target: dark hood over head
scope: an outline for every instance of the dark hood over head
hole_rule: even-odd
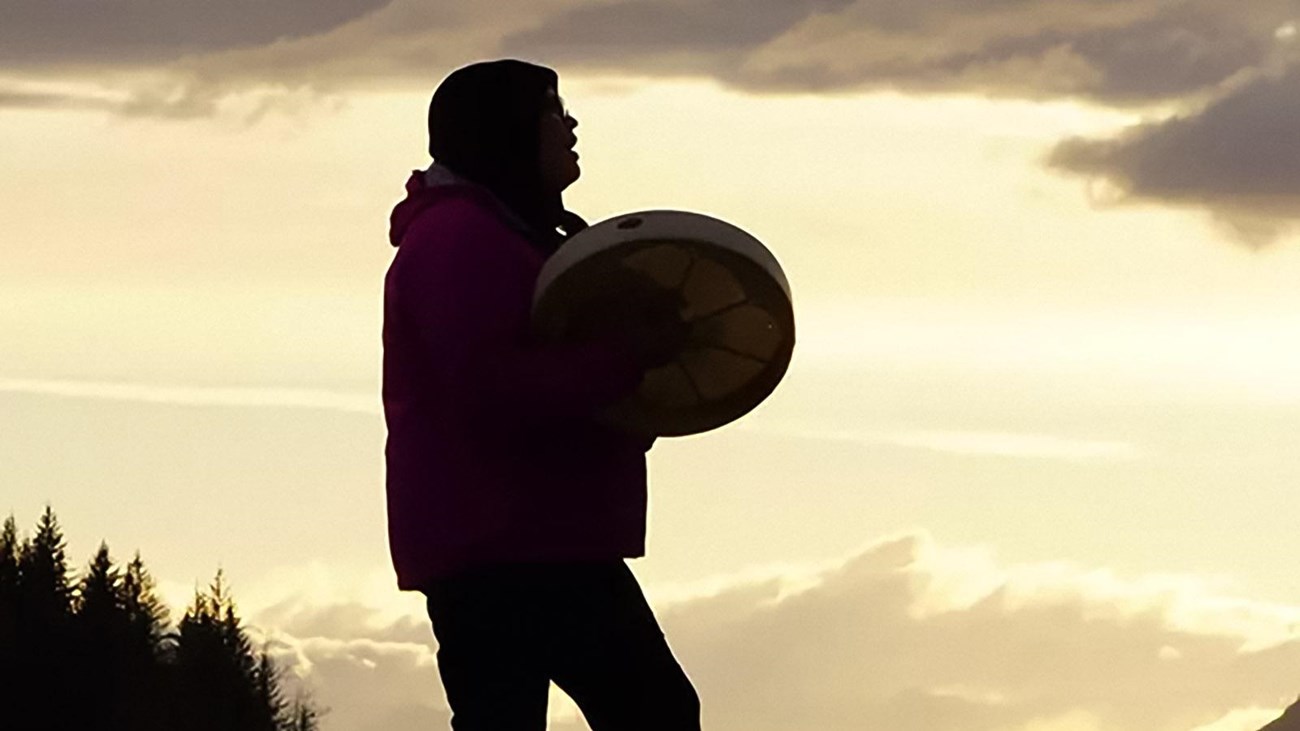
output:
[[[554,250],[564,238],[554,231],[566,218],[561,195],[543,193],[539,163],[539,128],[549,89],[558,90],[558,75],[552,69],[522,61],[506,59],[472,64],[453,71],[439,86],[432,97],[428,113],[429,151],[436,162],[455,172],[458,176],[487,188],[534,231],[539,243]]]

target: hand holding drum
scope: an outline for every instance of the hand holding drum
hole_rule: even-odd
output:
[[[540,340],[555,342],[615,341],[634,354],[647,371],[637,391],[602,414],[603,422],[627,431],[651,436],[677,436],[707,431],[733,421],[753,409],[773,391],[788,367],[794,344],[793,313],[788,283],[776,260],[762,244],[741,229],[708,216],[678,211],[650,211],[617,217],[592,226],[567,241],[543,266],[533,298],[533,328]]]
[[[688,343],[689,326],[681,320],[682,299],[679,293],[667,289],[642,272],[631,269],[617,269],[612,272],[578,311],[574,312],[562,337],[569,342],[612,341],[624,350],[632,353],[643,367],[652,368],[666,365],[679,355]]]

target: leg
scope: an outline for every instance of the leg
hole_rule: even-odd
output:
[[[549,618],[554,623],[545,654],[552,679],[576,702],[593,731],[700,731],[700,706],[697,694],[669,648],[637,582],[625,563],[586,567],[557,585]]]
[[[428,608],[438,646],[437,656],[439,672],[452,714],[451,724],[454,731],[545,731],[549,680],[537,659],[536,622],[530,601],[536,601],[509,574],[483,574],[443,580],[426,590]]]

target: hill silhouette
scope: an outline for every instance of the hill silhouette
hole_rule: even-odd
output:
[[[1285,710],[1282,716],[1258,730],[1261,731],[1300,731],[1300,699]]]

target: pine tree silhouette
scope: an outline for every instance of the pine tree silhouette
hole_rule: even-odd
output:
[[[258,713],[269,720],[269,725],[263,727],[271,731],[278,729],[287,721],[287,706],[280,688],[280,673],[273,661],[269,652],[269,647],[264,646],[257,656],[257,664],[254,671],[254,697]]]
[[[319,725],[319,719],[322,712],[309,697],[300,692],[290,705],[284,721],[281,726],[281,731],[318,731]]]
[[[169,708],[159,702],[160,698],[171,697],[174,684],[171,671],[174,655],[175,639],[167,627],[168,613],[165,604],[155,595],[155,583],[137,551],[122,576],[121,594],[126,624],[126,636],[121,666],[122,684],[126,689],[123,699],[126,717],[130,719],[130,728],[142,731],[161,731],[171,729]]]
[[[113,564],[106,543],[102,543],[78,584],[75,597],[72,636],[79,651],[80,662],[76,663],[77,676],[74,680],[82,695],[72,711],[80,726],[96,724],[125,729],[129,724],[124,696],[129,689],[123,686],[123,666],[127,641],[127,619],[120,572]]]
[[[18,536],[14,516],[10,514],[0,530],[0,708],[15,710],[19,691],[19,678],[21,674],[18,640],[21,626],[19,615],[20,600],[19,589],[19,564],[22,547]]]
[[[313,731],[317,728],[318,713],[310,703],[300,703],[287,708],[280,685],[280,676],[267,647],[256,653],[238,615],[221,570],[205,592],[196,592],[194,600],[179,623],[175,651],[179,697],[185,699],[178,720],[184,727],[198,731],[236,729],[251,731],[286,731],[290,729]]]
[[[0,531],[0,602],[5,602],[0,607],[5,607],[16,601],[18,581],[20,545],[14,517],[12,513],[6,518]]]
[[[17,589],[17,630],[15,656],[23,662],[13,681],[14,707],[27,723],[24,727],[36,731],[57,731],[75,724],[74,705],[41,703],[41,699],[57,698],[76,683],[77,649],[71,635],[71,608],[73,591],[69,578],[63,534],[51,507],[47,505],[39,521],[33,538],[20,544]]]
[[[220,570],[206,591],[199,591],[174,631],[168,628],[167,611],[138,552],[124,569],[114,564],[107,544],[102,543],[78,580],[70,580],[63,534],[52,508],[47,505],[31,540],[20,540],[12,514],[0,529],[0,708],[4,709],[0,727],[39,731],[80,731],[90,729],[133,731],[318,731],[320,711],[300,689],[292,704],[285,701],[281,675],[267,646],[255,652]]]
[[[21,546],[17,533],[14,516],[10,514],[6,519],[0,532],[0,650],[11,650],[17,626],[17,615],[19,591],[19,565]],[[5,656],[1,651],[0,656]]]
[[[168,613],[166,606],[157,596],[155,581],[145,567],[138,551],[126,568],[122,583],[122,592],[133,646],[141,648],[148,647],[152,652],[165,654],[172,640],[168,635],[167,627]]]
[[[94,621],[105,627],[110,623],[125,618],[125,609],[122,593],[122,578],[120,572],[112,562],[107,543],[101,542],[84,575],[79,581],[76,592],[76,614],[84,621]]]
[[[20,604],[36,618],[42,618],[50,622],[65,621],[70,612],[73,590],[69,580],[69,573],[66,557],[66,546],[61,529],[51,507],[47,505],[40,519],[33,539],[21,545],[19,560],[19,583]]]

